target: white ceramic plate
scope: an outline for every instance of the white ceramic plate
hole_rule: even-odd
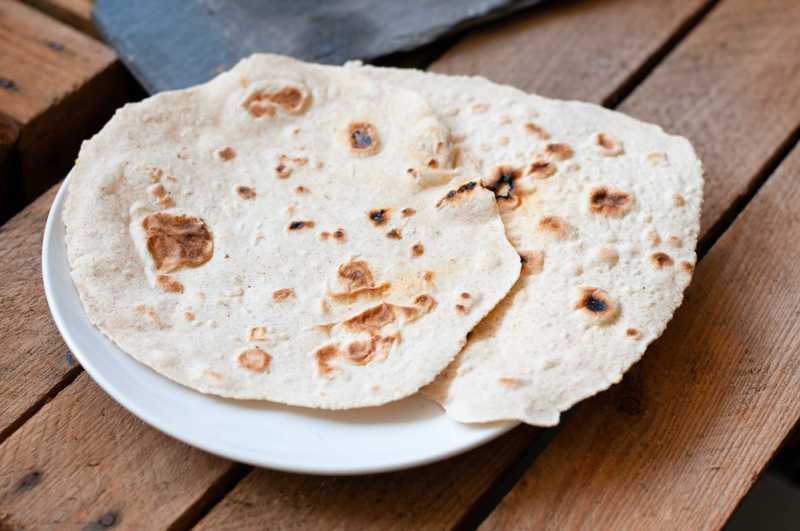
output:
[[[62,210],[67,184],[65,180],[50,210],[44,235],[42,265],[45,292],[53,318],[67,345],[93,379],[121,405],[152,426],[188,444],[233,460],[288,471],[322,474],[360,474],[395,470],[425,464],[463,452],[495,438],[513,428],[516,423],[497,423],[489,425],[463,425],[448,419],[436,404],[418,395],[386,406],[335,412],[285,406],[268,402],[223,399],[199,393],[175,383],[129,357],[89,322],[71,280],[65,248]]]

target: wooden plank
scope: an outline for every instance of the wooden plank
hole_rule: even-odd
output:
[[[798,129],[800,118],[800,3],[795,0],[725,0],[708,17],[621,105],[620,110],[647,121],[662,124],[667,130],[691,138],[705,164],[706,182],[702,229],[705,233],[723,217],[727,209],[745,194],[762,168]]]
[[[91,12],[94,5],[94,0],[23,0],[28,4],[32,5],[53,17],[79,30],[96,38],[99,38],[99,34],[91,21]]]
[[[700,264],[686,302],[665,334],[638,366],[635,377],[581,407],[490,517],[481,529],[572,529],[589,527],[607,529],[720,529],[800,416],[800,323],[795,316],[800,315],[800,265],[798,261],[800,224],[794,201],[800,199],[796,178],[800,170],[800,146],[781,166]]]
[[[101,529],[111,527],[131,529],[163,529],[180,521],[190,520],[209,489],[220,488],[232,471],[233,464],[180,443],[148,427],[129,414],[98,388],[85,373],[0,446],[0,529]]]
[[[37,405],[57,388],[65,377],[75,370],[71,357],[65,358],[68,351],[50,317],[41,282],[41,242],[47,212],[56,192],[55,186],[10,221],[0,227],[0,279],[0,331],[0,390],[0,441],[23,421]]]
[[[5,0],[0,5],[0,75],[0,111],[17,124],[19,135],[13,149],[19,175],[17,185],[23,198],[29,202],[53,183],[62,178],[74,159],[81,140],[92,134],[108,119],[113,111],[135,93],[135,85],[109,48],[76,30],[58,22],[35,9],[14,1]]]
[[[711,2],[704,0],[596,0],[587,6],[585,2],[555,2],[550,6],[535,10],[531,15],[495,24],[461,41],[430,68],[439,73],[485,76],[495,82],[513,85],[523,90],[559,99],[574,99],[602,103],[611,100],[633,80],[655,55],[690,23],[698,17]]]
[[[535,430],[529,427],[519,428],[519,436],[501,438],[482,448],[440,463],[397,473],[360,477],[318,477],[257,470],[248,475],[195,529],[199,530],[256,529],[268,522],[271,529],[443,529],[451,527],[463,517],[465,511],[495,480],[506,468],[508,459],[520,453]]]

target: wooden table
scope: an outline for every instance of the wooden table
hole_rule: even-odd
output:
[[[429,66],[437,72],[478,74],[548,96],[595,101],[691,138],[705,164],[707,182],[698,271],[682,307],[668,329],[620,385],[575,407],[556,431],[520,427],[487,446],[437,464],[404,472],[366,477],[320,478],[255,469],[203,453],[157,432],[121,408],[92,382],[67,351],[49,316],[41,287],[40,244],[47,208],[81,141],[106,120],[117,106],[139,94],[113,52],[91,35],[88,0],[0,0],[0,213],[21,212],[0,227],[0,529],[187,529],[307,528],[348,529],[720,528],[800,418],[800,146],[800,3],[795,0],[628,0],[562,1],[474,31],[453,44]]]

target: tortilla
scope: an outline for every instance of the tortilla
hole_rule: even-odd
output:
[[[475,170],[457,163],[445,129],[422,97],[411,91],[379,83],[342,68],[309,65],[276,56],[253,56],[206,84],[186,90],[161,94],[121,109],[98,135],[83,145],[78,162],[70,174],[64,214],[67,250],[74,282],[89,319],[126,353],[175,381],[205,393],[245,399],[266,399],[289,404],[333,409],[377,405],[411,395],[441,372],[462,348],[467,333],[496,305],[518,278],[521,260],[507,240],[492,194],[474,183]]]
[[[647,346],[660,335],[681,301],[694,269],[703,188],[702,165],[687,139],[666,134],[661,128],[591,104],[550,100],[480,78],[448,76],[405,70],[350,66],[352,71],[422,93],[453,133],[452,141],[481,168],[483,186],[495,191],[508,237],[524,259],[523,274],[507,298],[476,328],[462,354],[424,393],[441,403],[452,418],[466,423],[511,419],[544,426],[558,424],[560,412],[619,381],[626,370],[642,356]]]

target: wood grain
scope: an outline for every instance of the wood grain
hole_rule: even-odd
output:
[[[99,34],[91,21],[91,12],[94,5],[94,0],[23,0],[28,4],[32,5],[53,17],[79,30],[96,38],[99,38]]]
[[[720,529],[800,415],[800,299],[800,264],[798,260],[800,227],[795,200],[800,201],[796,178],[800,170],[800,147],[779,168],[700,265],[683,307],[663,336],[622,385],[580,406],[568,423],[489,518],[481,529],[573,529],[590,527],[604,529]]]
[[[711,3],[707,0],[597,0],[590,2],[568,0],[532,10],[530,16],[521,16],[512,21],[503,21],[469,35],[440,58],[430,69],[440,73],[484,76],[495,82],[512,85],[524,90],[559,99],[576,99],[601,103],[611,99],[632,80],[656,53]]]
[[[661,124],[667,131],[689,137],[705,164],[706,176],[705,200],[701,228],[705,233],[724,216],[725,211],[747,192],[763,167],[798,129],[800,122],[800,3],[795,0],[727,0],[718,6],[622,104],[620,110],[647,121]]]
[[[51,18],[35,9],[15,1],[4,0],[0,5],[0,76],[4,80],[0,86],[0,111],[17,124],[19,134],[13,149],[18,175],[16,183],[24,200],[29,202],[64,175],[74,159],[81,140],[93,134],[115,109],[135,94],[135,86],[111,49],[78,31]]]
[[[129,529],[163,529],[202,502],[204,494],[230,472],[233,464],[180,443],[148,427],[121,408],[83,373],[78,379],[0,446],[0,527],[19,529],[101,529],[111,527]]]
[[[363,477],[342,477],[332,478],[296,475],[263,470],[253,471],[197,526],[198,530],[231,530],[260,528],[269,522],[269,529],[445,529],[453,526],[481,493],[487,489],[507,466],[508,460],[523,451],[535,429],[521,426],[513,436],[501,438],[482,448],[437,464],[401,472]]]
[[[70,372],[75,370],[75,364],[61,338],[50,317],[41,282],[41,240],[47,213],[56,191],[55,187],[11,220],[0,227],[0,288],[0,387],[0,441],[26,417],[33,408],[56,389]]]

